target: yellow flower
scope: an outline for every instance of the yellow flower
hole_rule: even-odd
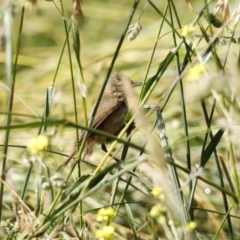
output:
[[[185,38],[188,37],[192,37],[193,34],[196,29],[196,27],[191,24],[190,25],[186,25],[182,28],[180,30],[180,34],[183,35],[181,36]]]
[[[28,151],[32,154],[41,154],[49,145],[49,138],[45,135],[41,135],[37,136],[37,137],[30,140],[27,146]]]
[[[97,221],[106,223],[110,223],[108,222],[111,221],[115,218],[116,214],[115,210],[111,207],[107,207],[109,208],[101,208],[98,212],[97,219],[96,217]]]
[[[150,212],[150,216],[153,217],[159,217],[165,213],[166,211],[166,207],[164,205],[160,204],[157,204],[153,206]]]
[[[192,221],[188,223],[185,228],[187,232],[191,232],[195,229],[197,225],[196,222]]]
[[[165,216],[163,214],[161,217],[160,215],[157,219],[158,223],[163,224],[161,225],[165,225],[167,220]]]
[[[189,69],[187,75],[186,73],[185,81],[192,82],[197,80],[201,77],[205,70],[204,65],[200,64],[196,64],[196,65],[192,67]]]
[[[103,228],[96,231],[96,238],[99,240],[111,240],[113,239],[114,227],[112,226],[104,226]]]
[[[156,186],[156,187],[153,188],[151,192],[152,195],[156,198],[162,198],[160,199],[164,200],[164,196],[162,188]]]

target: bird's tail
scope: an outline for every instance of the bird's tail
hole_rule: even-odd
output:
[[[83,153],[81,157],[81,159],[86,159],[84,158],[88,155],[91,155],[92,152],[95,144],[95,139],[93,138],[88,138]],[[74,157],[77,153],[76,147],[74,150],[64,161],[58,168],[57,171],[58,171],[64,168]]]

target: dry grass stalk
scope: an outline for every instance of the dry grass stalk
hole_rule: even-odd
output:
[[[84,18],[84,17],[82,9],[82,1],[80,0],[73,0],[73,15],[76,22],[81,23],[83,22]]]
[[[226,22],[229,18],[230,13],[229,11],[229,7],[228,0],[219,0],[216,6],[213,11],[214,15],[220,10],[222,10],[222,18],[223,22]]]

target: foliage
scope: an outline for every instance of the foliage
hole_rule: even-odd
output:
[[[10,0],[1,5],[0,99],[1,140],[0,233],[1,239],[181,239],[236,239],[240,237],[238,204],[240,199],[239,170],[239,122],[240,118],[239,103],[240,90],[239,79],[239,45],[238,26],[240,5],[234,2],[222,1],[208,3],[204,1],[137,1],[79,1],[47,1],[27,0],[23,2]],[[88,124],[89,110],[95,101],[99,103],[108,79],[116,72],[124,72],[134,81],[143,81],[142,89],[126,90],[130,111],[125,128],[116,137],[92,128]],[[81,129],[104,135],[113,140],[105,154],[97,145],[92,155],[78,161],[72,161],[69,166],[58,171],[58,167],[70,153]],[[84,142],[79,149],[80,156],[83,149]]]

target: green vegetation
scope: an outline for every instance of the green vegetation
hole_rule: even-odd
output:
[[[103,240],[118,239],[188,239],[240,239],[239,214],[240,189],[239,176],[240,93],[239,74],[239,6],[237,1],[221,1],[208,3],[204,1],[106,1],[39,1],[35,0],[17,1],[5,0],[0,5],[0,147],[1,151],[0,170],[0,239],[99,239]],[[95,101],[99,101],[108,79],[117,72],[123,72],[135,82],[142,81],[142,86],[126,92],[128,103],[131,110],[126,119],[126,126],[117,137],[101,132],[88,125],[89,113]],[[93,153],[79,161],[73,160],[63,169],[57,169],[72,151],[81,129],[109,136],[113,140],[107,147],[107,152],[102,151],[100,146],[95,146]],[[84,148],[84,140],[77,151],[80,156]]]

